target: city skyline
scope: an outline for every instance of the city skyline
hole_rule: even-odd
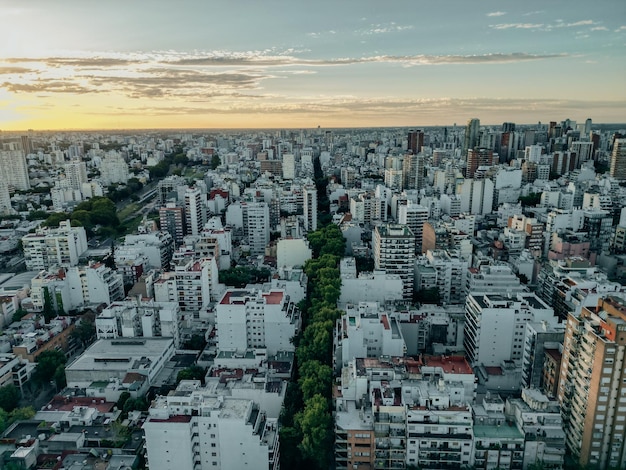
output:
[[[591,116],[595,122],[624,122],[626,62],[626,3],[612,0],[600,3],[574,2],[453,1],[449,2],[397,1],[388,6],[376,1],[261,2],[185,1],[175,8],[163,0],[148,3],[112,1],[104,4],[67,0],[53,5],[40,0],[22,4],[0,0],[0,14],[5,20],[0,38],[0,130],[189,128],[368,127],[459,125],[476,116],[486,125],[511,120],[525,123],[570,118],[580,122]]]

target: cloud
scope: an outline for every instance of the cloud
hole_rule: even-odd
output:
[[[22,67],[4,67],[0,66],[0,75],[16,74],[20,74],[33,72],[33,70],[28,68]]]
[[[203,94],[210,96],[235,96],[228,91],[242,89],[253,89],[258,87],[260,81],[270,76],[266,75],[232,72],[216,73],[201,72],[185,70],[160,69],[156,68],[143,71],[143,76],[114,76],[110,77],[98,76],[87,76],[89,82],[100,89],[120,92],[132,98],[149,98],[197,96]]]
[[[99,57],[87,58],[60,58],[52,58],[42,59],[47,66],[55,67],[53,66],[69,66],[81,68],[91,68],[95,67],[99,68],[104,67],[118,67],[131,65],[136,63],[136,61],[125,59]]]
[[[623,25],[621,26],[616,29],[615,28],[615,32],[618,32],[626,30],[626,25]]]
[[[485,16],[492,17],[498,17],[506,15],[506,12],[499,11],[495,11],[495,12],[486,13],[488,14]]]
[[[414,25],[399,25],[394,22],[389,23],[379,24],[373,24],[367,29],[357,30],[355,34],[364,35],[371,35],[386,34],[396,32],[400,32],[414,29]]]
[[[566,27],[568,28],[585,26],[597,24],[592,20],[581,20],[576,22],[570,23],[559,22],[554,26],[559,28]]]
[[[19,83],[5,82],[0,84],[0,88],[4,88],[8,91],[15,93],[63,93],[78,94],[95,93],[99,91],[96,89],[84,86],[77,83],[67,81],[47,80],[39,79],[30,83]]]
[[[596,26],[591,28],[590,31],[608,31],[608,28],[604,26]]]
[[[323,97],[315,96],[296,101],[278,102],[276,100],[256,102],[245,100],[229,103],[224,107],[212,106],[154,106],[125,109],[124,113],[149,116],[186,115],[206,116],[215,115],[289,115],[295,118],[316,115],[329,118],[342,118],[349,114],[353,119],[366,118],[382,119],[394,117],[404,119],[417,116],[426,117],[441,117],[442,122],[449,122],[451,115],[471,114],[479,111],[487,113],[502,113],[508,115],[512,112],[530,114],[546,113],[561,110],[582,111],[592,106],[605,109],[622,109],[626,105],[626,101],[592,101],[557,99],[494,98],[488,97],[461,98],[447,97],[435,99],[405,99],[384,97],[368,99],[363,99],[352,97]]]
[[[303,59],[291,56],[257,57],[253,56],[247,57],[203,57],[185,58],[165,63],[171,65],[194,66],[257,66],[261,67],[282,66],[335,66],[370,63],[398,63],[408,65],[470,64],[491,63],[505,63],[557,58],[566,56],[566,54],[537,54],[517,53],[505,54],[495,53],[493,54],[471,55],[418,55],[396,56],[385,55],[354,58],[314,59]]]
[[[137,99],[193,99],[210,100],[227,97],[233,100],[264,96],[261,92],[263,82],[270,79],[292,79],[297,76],[316,74],[314,67],[341,67],[364,64],[396,64],[405,67],[447,65],[499,64],[562,58],[568,54],[530,54],[526,53],[467,55],[425,55],[348,57],[324,59],[304,59],[291,55],[271,55],[267,52],[257,52],[230,54],[220,53],[206,56],[190,55],[175,58],[176,54],[169,54],[170,60],[162,61],[164,54],[158,55],[159,61],[137,65],[139,61],[123,58],[107,61],[96,58],[92,60],[59,57],[38,59],[44,64],[53,63],[59,65],[51,68],[37,68],[37,77],[31,76],[8,79],[10,73],[26,72],[31,70],[20,66],[0,67],[0,75],[5,70],[7,77],[0,87],[12,93],[33,94],[65,93],[70,94],[106,93]],[[110,67],[99,68],[107,63]],[[135,64],[128,67],[122,64]]]
[[[541,23],[507,23],[505,24],[488,25],[490,28],[498,30],[515,29],[539,29],[545,25]]]
[[[1,60],[8,63],[39,63],[48,67],[59,67],[66,66],[80,68],[93,68],[122,67],[142,62],[140,60],[126,59],[122,58],[102,57],[88,57],[84,58],[78,57],[42,57],[35,58],[19,57],[17,58],[8,58]]]
[[[489,25],[490,28],[498,30],[517,29],[528,29],[546,31],[550,31],[556,28],[577,28],[599,24],[589,19],[568,23],[565,22],[561,19],[556,19],[554,23],[551,24],[547,23],[504,23]]]

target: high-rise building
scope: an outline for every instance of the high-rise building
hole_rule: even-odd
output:
[[[562,406],[566,436],[566,443],[572,455],[578,459],[580,464],[599,469],[622,468],[626,459],[626,433],[625,429],[626,415],[626,373],[624,367],[624,358],[626,351],[626,301],[620,297],[608,296],[598,300],[597,307],[583,307],[579,317],[570,312],[567,319],[557,398]]]
[[[465,316],[464,345],[468,360],[472,365],[499,366],[505,361],[514,361],[517,365],[521,365],[524,351],[524,337],[527,322],[555,321],[553,310],[533,294],[518,294],[516,298],[497,294],[469,293],[465,305]]]
[[[206,213],[206,208],[202,201],[202,193],[200,189],[196,187],[190,187],[185,191],[184,200],[187,234],[192,235],[199,235],[207,220]]]
[[[409,227],[405,225],[393,224],[384,224],[376,227],[373,236],[374,257],[375,267],[377,269],[385,270],[387,274],[397,275],[403,280],[403,299],[412,299],[413,293],[413,267],[415,256],[415,236]]]
[[[473,178],[477,169],[481,166],[492,166],[497,164],[498,162],[497,154],[494,154],[493,150],[485,148],[471,148],[473,149],[468,149],[467,154],[465,174],[465,178]]]
[[[175,244],[178,246],[182,244],[185,233],[185,213],[184,208],[176,206],[176,203],[169,203],[164,207],[160,207],[159,212],[160,226],[161,230],[167,231],[174,239]]]
[[[218,271],[216,262],[214,258],[195,259],[191,256],[185,256],[176,262],[173,271],[165,273],[154,283],[154,299],[159,302],[176,302],[180,305],[181,321],[188,321],[202,319],[206,312],[206,307],[212,300],[216,300],[216,288],[218,281]]]
[[[100,166],[101,180],[105,186],[115,183],[128,183],[129,175],[128,165],[121,154],[111,150],[102,161]]]
[[[295,179],[295,157],[293,153],[285,153],[282,157],[282,179]]]
[[[244,219],[244,233],[248,238],[248,242],[251,254],[256,255],[261,255],[265,253],[265,249],[270,240],[270,215],[268,203],[263,202],[249,202],[244,205],[243,217]]]
[[[403,166],[402,170],[403,174],[403,189],[422,189],[424,186],[424,156],[416,154],[406,154],[403,159]]]
[[[70,188],[75,189],[81,189],[83,183],[87,183],[88,181],[86,166],[86,163],[82,161],[73,161],[64,165],[64,170],[67,184]]]
[[[86,233],[84,227],[72,227],[69,220],[65,221],[61,221],[58,228],[44,227],[35,232],[25,235],[22,239],[25,261],[27,269],[32,270],[41,270],[48,269],[55,266],[75,266],[78,264],[80,255],[88,249]]]
[[[626,139],[616,139],[614,142],[611,157],[610,175],[615,178],[619,180],[626,180]]]
[[[408,141],[407,150],[411,151],[415,155],[421,152],[424,144],[424,132],[420,130],[410,130],[408,134]]]
[[[229,289],[224,294],[215,307],[216,323],[219,333],[219,349],[227,351],[235,351],[242,353],[249,349],[256,349],[265,348],[270,355],[283,351],[294,351],[292,339],[300,329],[300,313],[284,290],[273,290],[266,292],[253,290]]]
[[[303,203],[304,223],[304,227],[306,231],[313,231],[317,230],[317,207],[318,202],[317,199],[317,189],[313,186],[305,186],[303,194]]]
[[[426,207],[408,202],[408,204],[398,206],[398,221],[400,224],[407,225],[411,230],[415,239],[415,254],[418,255],[422,254],[423,250],[423,240],[424,224],[428,219],[429,211]]]
[[[8,214],[12,212],[11,200],[10,198],[9,187],[6,181],[0,178],[0,214],[4,215]]]
[[[0,142],[0,179],[4,180],[8,184],[9,188],[26,191],[30,189],[30,185],[27,165],[24,151],[21,148],[21,144],[17,142]]]
[[[463,154],[466,155],[469,150],[477,146],[479,142],[480,132],[480,121],[477,117],[472,119],[468,120],[465,131],[463,149]]]
[[[153,402],[143,427],[146,444],[146,457],[152,470],[169,470],[174,468],[199,470],[218,469],[228,469],[232,470],[248,468],[252,469],[279,470],[279,447],[278,424],[276,418],[269,418],[256,402],[250,399],[230,396],[218,395],[208,389],[200,389],[199,382],[189,381],[182,381],[175,393],[171,393],[167,396],[160,396]]]

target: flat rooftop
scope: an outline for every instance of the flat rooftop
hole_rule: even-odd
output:
[[[473,369],[463,356],[425,356],[423,358],[425,366],[436,367],[441,367],[446,373],[453,374],[451,373],[460,374],[473,374]]]
[[[102,339],[97,341],[71,364],[65,370],[116,370],[147,369],[149,365],[157,361],[169,348],[173,347],[173,338],[135,338],[131,339]]]

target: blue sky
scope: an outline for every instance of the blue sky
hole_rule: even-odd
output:
[[[484,123],[549,121],[569,118],[580,121],[590,117],[596,122],[626,122],[626,2],[622,0],[576,1],[357,1],[172,1],[0,0],[0,16],[4,22],[0,34],[0,129],[228,127],[407,126],[450,124],[478,116]]]

